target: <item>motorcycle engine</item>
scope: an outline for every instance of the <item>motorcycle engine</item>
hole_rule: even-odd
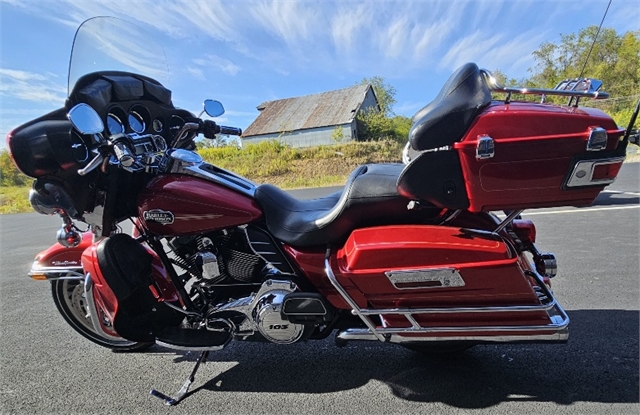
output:
[[[295,285],[289,282],[281,281],[270,281],[272,287],[260,292],[256,298],[255,305],[252,311],[252,318],[260,333],[268,340],[274,343],[283,344],[289,344],[298,341],[303,335],[305,326],[301,324],[295,324],[281,318],[281,310],[284,298],[288,294],[294,291]]]

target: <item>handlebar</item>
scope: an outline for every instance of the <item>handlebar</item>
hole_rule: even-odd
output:
[[[102,143],[98,149],[98,154],[83,168],[76,171],[81,177],[86,175],[101,165],[109,157],[114,156],[120,166],[126,170],[131,171],[136,171],[143,167],[138,165],[136,161],[136,152],[132,152],[132,147],[131,138],[123,133],[111,135],[108,140],[101,139]],[[197,133],[201,133],[207,138],[212,139],[216,138],[216,134],[242,136],[242,129],[233,127],[217,125],[213,120],[203,120],[195,118],[187,121],[176,134],[169,146],[171,148],[179,148]]]
[[[224,126],[217,125],[214,121],[210,120],[202,120],[200,124],[200,132],[207,138],[214,139],[216,134],[231,135],[239,136],[242,135],[242,130],[239,128]]]
[[[241,136],[242,134],[242,129],[234,127],[224,126],[219,126],[220,130],[220,134],[227,135]]]

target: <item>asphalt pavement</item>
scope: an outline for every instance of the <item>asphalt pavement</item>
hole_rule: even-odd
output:
[[[170,394],[179,390],[195,362],[197,353],[177,352],[157,346],[144,353],[117,354],[87,341],[67,326],[52,304],[49,283],[29,279],[26,274],[36,253],[54,243],[60,220],[35,214],[0,215],[0,413],[15,414],[112,414],[305,414],[473,414],[639,414],[639,317],[640,163],[625,164],[617,182],[602,193],[593,207],[529,210],[523,215],[536,221],[539,249],[556,253],[560,272],[552,282],[555,295],[572,319],[568,344],[480,345],[453,359],[426,357],[397,346],[370,342],[351,343],[339,349],[332,339],[284,346],[235,342],[221,352],[214,352],[195,378],[191,394],[176,407],[167,407],[147,393],[153,387]],[[302,192],[296,195],[311,198],[317,193]]]

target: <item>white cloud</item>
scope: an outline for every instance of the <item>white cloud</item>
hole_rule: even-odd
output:
[[[202,69],[190,66],[186,68],[186,71],[197,79],[200,80],[205,80],[206,78],[204,76]]]
[[[49,78],[42,74],[4,68],[0,68],[0,96],[11,98],[16,98],[27,101],[33,101],[43,103],[48,103],[63,104],[66,97],[66,87],[50,80]]]
[[[442,58],[439,64],[440,69],[454,70],[467,62],[475,62],[482,66],[493,68],[501,68],[507,72],[514,66],[514,61],[518,61],[520,67],[523,61],[518,59],[524,55],[531,56],[529,52],[535,50],[542,41],[543,36],[539,31],[531,32],[526,32],[510,39],[501,33],[490,36],[483,32],[478,30],[473,33],[460,39],[451,46],[448,51]]]
[[[40,74],[29,72],[4,68],[0,68],[0,75],[4,78],[10,78],[16,81],[43,81],[47,79],[45,76]]]
[[[313,3],[294,1],[279,2],[263,1],[265,0],[251,3],[248,11],[253,20],[261,26],[265,31],[270,33],[283,41],[289,45],[295,47],[306,40],[308,40],[312,33],[317,33],[316,25],[318,21],[319,8],[313,7]]]
[[[240,67],[229,60],[212,54],[206,54],[204,58],[192,59],[193,63],[202,67],[209,67],[217,69],[222,71],[230,75],[235,76],[241,69]],[[202,70],[200,70],[200,74],[202,75]]]

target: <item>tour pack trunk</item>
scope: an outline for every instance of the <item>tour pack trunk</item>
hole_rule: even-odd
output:
[[[597,109],[522,102],[508,103],[494,102],[484,110],[461,141],[454,143],[453,147],[459,158],[469,203],[469,210],[474,212],[483,211],[545,207],[590,205],[605,186],[613,182],[623,162],[625,153],[623,148],[617,149],[620,139],[624,133],[609,116]]]
[[[604,188],[615,180],[625,156],[626,141],[620,141],[624,133],[608,115],[598,109],[538,103],[493,101],[478,114],[460,139],[445,147],[419,153],[405,169],[399,180],[399,192],[412,199],[425,200],[443,208],[468,210],[474,212],[549,207],[590,205]]]

